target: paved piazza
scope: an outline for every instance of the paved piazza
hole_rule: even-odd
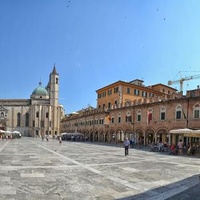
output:
[[[101,145],[92,143],[74,142],[64,142],[60,145],[56,139],[52,139],[48,142],[39,138],[23,138],[19,139],[0,141],[0,200],[33,200],[37,199],[44,200],[59,200],[63,199],[70,200],[109,200],[113,199],[126,200],[140,199],[144,200],[180,199],[178,193],[183,194],[191,188],[199,186],[200,162],[200,158],[195,158],[180,156],[175,156],[163,155],[153,152],[131,149],[129,156],[124,157],[124,149],[120,147],[108,145]]]

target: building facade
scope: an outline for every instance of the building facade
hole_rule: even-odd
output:
[[[0,129],[6,131],[18,131],[24,136],[39,136],[50,135],[54,136],[60,133],[60,122],[64,116],[64,110],[63,106],[59,104],[59,75],[56,70],[56,67],[54,66],[52,71],[49,76],[49,81],[46,87],[43,87],[41,81],[38,87],[35,88],[30,96],[30,99],[0,99]]]
[[[134,100],[130,100],[129,102],[123,101],[120,106],[110,106],[106,107],[98,106],[94,109],[90,108],[79,111],[75,114],[71,114],[65,117],[61,122],[61,132],[78,132],[83,133],[86,138],[91,141],[106,142],[122,142],[125,137],[134,138],[135,140],[143,145],[147,145],[151,143],[155,143],[159,141],[166,142],[170,144],[176,144],[181,135],[174,134],[170,134],[170,130],[183,128],[200,129],[200,89],[189,91],[184,95],[181,93],[171,91],[166,93],[164,90],[169,86],[163,87],[162,83],[157,85],[155,85],[159,91],[153,95],[145,97],[141,97]],[[104,102],[98,100],[97,105],[108,105],[106,97]],[[197,138],[182,138],[185,139],[200,140]],[[127,98],[123,96],[123,91],[122,94],[122,99]],[[98,90],[100,93],[104,90]],[[108,86],[107,91],[108,93],[109,88]]]
[[[129,105],[132,101],[146,98],[150,98],[156,96],[160,96],[164,97],[165,96],[169,97],[170,94],[176,93],[177,90],[168,86],[162,84],[158,84],[150,86],[144,86],[142,80],[137,79],[129,82],[119,81],[116,82],[99,89],[96,91],[97,95],[97,108],[100,109],[110,109],[123,107],[125,105]]]

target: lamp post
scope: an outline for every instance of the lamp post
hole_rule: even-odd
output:
[[[132,129],[134,135],[134,122],[132,121],[132,117],[130,113],[129,112],[126,116],[126,121],[132,124]],[[136,140],[136,132],[134,137],[135,137]]]

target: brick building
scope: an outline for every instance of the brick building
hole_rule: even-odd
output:
[[[97,102],[97,108],[89,108],[79,111],[75,114],[67,115],[61,122],[61,132],[80,132],[91,141],[106,142],[122,142],[125,137],[133,138],[137,141],[139,141],[144,145],[154,142],[160,141],[172,144],[176,144],[179,138],[183,138],[185,142],[189,143],[189,140],[200,140],[197,138],[186,138],[181,134],[171,134],[169,133],[171,129],[187,128],[194,129],[200,129],[200,89],[188,91],[186,95],[179,93],[174,89],[162,84],[158,84],[150,87],[146,87],[142,85],[133,85],[135,84],[118,81],[118,82],[97,90],[98,99]],[[135,94],[135,88],[140,92]],[[141,96],[144,92],[146,92],[146,96]],[[127,97],[127,91],[131,93]],[[118,93],[116,89],[114,89],[118,87]]]

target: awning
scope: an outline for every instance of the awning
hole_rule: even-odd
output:
[[[193,132],[189,134],[184,134],[185,137],[200,137],[200,130],[193,130]]]
[[[169,131],[169,133],[178,134],[189,134],[194,132],[194,130],[186,128],[182,129],[173,129]]]
[[[194,130],[186,128],[182,129],[173,129],[169,131],[169,133],[176,134],[183,134],[184,137],[200,137],[200,130]]]
[[[61,136],[65,135],[72,136],[70,135],[77,136],[83,136],[84,134],[78,132],[68,133],[64,132],[66,133],[61,133]]]

